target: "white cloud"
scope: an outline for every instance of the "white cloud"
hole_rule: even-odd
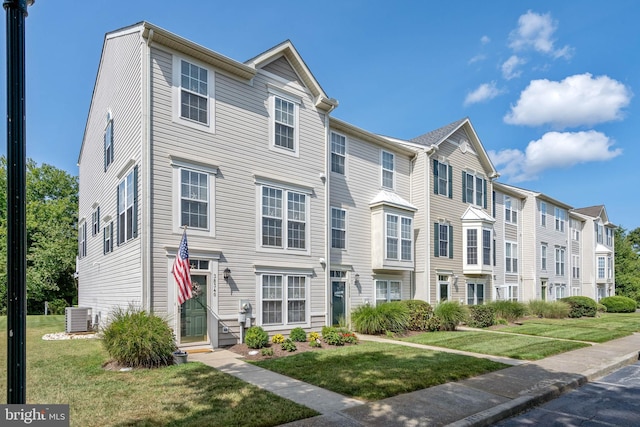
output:
[[[487,44],[491,41],[489,37],[485,35],[483,35],[480,40],[482,44]]]
[[[472,92],[468,93],[464,101],[465,106],[476,103],[483,102],[487,101],[494,98],[502,93],[503,91],[497,88],[495,80],[490,83],[486,83],[482,84]]]
[[[473,64],[473,63],[482,61],[486,59],[486,55],[482,54],[478,54],[470,59],[468,62],[469,64]]]
[[[585,74],[570,76],[559,82],[544,79],[531,81],[528,87],[523,90],[515,106],[511,105],[511,110],[503,118],[506,123],[518,125],[538,126],[544,124],[549,124],[559,129],[585,125],[592,125],[605,122],[623,119],[622,109],[628,105],[632,96],[631,90],[621,83],[606,76],[593,77],[590,73]]]
[[[501,67],[503,76],[507,80],[509,80],[520,76],[521,71],[516,68],[526,63],[526,60],[521,58],[516,55],[513,55],[503,63]]]
[[[529,48],[541,53],[549,55],[555,58],[570,58],[573,52],[572,48],[567,45],[557,50],[554,46],[555,41],[552,37],[557,28],[557,23],[551,19],[550,14],[537,14],[530,10],[525,14],[520,16],[518,22],[518,27],[510,33],[510,47],[516,51],[524,50]]]
[[[620,148],[612,149],[614,142],[603,133],[591,130],[580,132],[549,132],[543,135],[541,139],[530,142],[524,153],[516,149],[508,149],[497,152],[493,151],[488,152],[489,156],[501,175],[509,182],[517,182],[533,180],[544,170],[556,168],[567,168],[578,164],[597,161],[607,161],[619,156],[622,152]]]

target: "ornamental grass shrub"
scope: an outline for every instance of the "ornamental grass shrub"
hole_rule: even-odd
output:
[[[600,299],[600,303],[606,307],[606,311],[610,313],[631,313],[636,311],[637,306],[637,302],[633,299],[628,297],[622,296],[611,296]]]
[[[268,344],[269,338],[267,332],[265,332],[263,328],[259,326],[252,326],[246,330],[244,340],[246,345],[250,348],[255,349],[259,349],[264,347]]]
[[[561,298],[560,300],[569,304],[571,308],[569,315],[569,317],[573,318],[588,317],[595,317],[597,312],[597,305],[596,301],[591,298],[584,296],[572,296],[570,297]]]
[[[467,326],[475,328],[484,328],[492,326],[495,324],[495,308],[490,305],[474,305],[468,307],[469,313],[467,321]]]
[[[527,307],[530,314],[538,317],[560,319],[568,317],[571,309],[568,303],[561,301],[551,301],[533,300],[528,303]]]
[[[103,344],[110,357],[123,366],[151,368],[173,364],[173,352],[177,349],[173,332],[164,318],[131,306],[127,309],[117,308],[111,313],[108,325],[103,329]]]
[[[434,316],[440,321],[440,330],[449,331],[454,331],[460,323],[462,323],[466,321],[468,317],[468,311],[467,306],[462,305],[455,301],[444,301],[436,305],[434,309]]]
[[[403,300],[402,303],[408,308],[409,314],[409,320],[407,329],[413,331],[426,331],[430,330],[431,320],[433,317],[433,307],[425,301],[419,300]]]
[[[367,304],[360,306],[353,311],[351,317],[352,324],[355,331],[361,333],[375,335],[383,334],[388,331],[393,332],[403,332],[407,330],[410,322],[410,315],[408,307],[400,301],[395,301],[373,306]]]
[[[497,318],[501,318],[506,320],[509,322],[513,322],[523,317],[527,314],[527,310],[526,306],[522,303],[517,301],[494,301],[489,304],[494,307]]]

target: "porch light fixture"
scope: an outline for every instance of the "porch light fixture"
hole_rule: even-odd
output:
[[[223,272],[223,277],[225,281],[229,281],[228,280],[230,277],[231,270],[229,268],[225,268],[225,270]]]

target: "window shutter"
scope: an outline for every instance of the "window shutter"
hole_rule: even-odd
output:
[[[439,257],[439,223],[435,222],[437,223],[434,223],[434,255],[435,257]]]
[[[121,243],[120,238],[120,234],[119,230],[120,224],[120,205],[119,200],[120,202],[120,197],[119,186],[117,186],[116,188],[117,198],[116,196],[117,213],[116,218],[117,242],[118,247]]]
[[[97,229],[95,234],[97,234],[99,233],[100,223],[100,206],[98,206],[97,209]]]
[[[462,199],[463,203],[467,203],[466,196],[466,181],[467,175],[465,171],[462,171]]]
[[[448,196],[451,200],[453,197],[453,193],[452,189],[453,185],[452,184],[453,180],[452,175],[452,169],[453,169],[451,165],[448,165]]]
[[[113,233],[113,221],[111,221],[109,229],[110,231],[110,252],[113,251],[113,240],[114,242]]]
[[[107,253],[106,240],[107,242],[107,228],[106,226],[103,230],[103,255]]]
[[[439,166],[437,159],[433,159],[433,167],[434,187],[434,194],[439,194],[438,191],[438,176],[439,170],[438,172]]]
[[[134,187],[134,199],[133,220],[133,236],[134,238],[138,236],[138,166],[136,165],[134,169],[133,185]]]
[[[487,180],[485,179],[483,179],[483,208],[487,209]]]
[[[452,225],[449,225],[449,258],[453,258],[453,239],[454,235],[453,233],[453,229]]]

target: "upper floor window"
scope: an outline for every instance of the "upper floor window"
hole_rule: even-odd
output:
[[[606,245],[609,246],[613,246],[613,240],[614,230],[611,228],[607,228],[605,229],[606,235]]]
[[[331,247],[339,249],[346,249],[346,210],[337,208],[331,208],[331,230],[332,234],[331,239]]]
[[[294,151],[295,149],[295,129],[296,125],[295,116],[295,105],[294,103],[279,97],[275,97],[274,102],[275,102],[274,109],[275,116],[274,119],[275,123],[274,132],[274,144],[279,147],[285,148]]]
[[[214,73],[203,66],[197,64],[193,61],[180,58],[174,55],[173,73],[175,77],[174,85],[174,99],[173,120],[188,126],[213,132],[213,79]]]
[[[487,181],[482,177],[462,171],[463,203],[471,203],[484,208],[487,208]]]
[[[607,277],[608,279],[612,279],[613,277],[612,272],[613,274],[613,265],[612,258],[613,257],[609,256],[607,258]]]
[[[485,229],[482,230],[483,240],[482,239],[483,247],[483,265],[491,265],[491,245],[492,241],[491,236],[491,230]]]
[[[138,232],[137,225],[137,213],[138,203],[137,190],[138,168],[136,165],[133,170],[120,182],[117,188],[117,233],[118,239],[117,243],[121,244],[136,237]]]
[[[547,269],[547,252],[548,248],[547,244],[542,244],[541,247],[541,269],[544,271],[548,270]]]
[[[581,240],[580,239],[580,223],[578,220],[572,219],[570,221],[571,226],[571,230],[572,240],[577,241]]]
[[[113,162],[114,158],[114,148],[113,125],[113,119],[110,111],[107,115],[107,122],[104,133],[104,171],[106,171],[109,165]]]
[[[594,225],[596,235],[597,243],[603,243],[603,238],[604,228],[602,224],[598,222],[595,222]]]
[[[262,189],[261,198],[261,243],[263,247],[268,247],[290,249],[307,249],[308,199],[306,195],[295,191],[272,187],[264,185]]]
[[[433,163],[434,185],[434,194],[439,194],[447,196],[452,199],[452,166],[440,162],[434,158]]]
[[[555,252],[555,272],[556,276],[564,276],[565,274],[565,248],[563,247],[556,247]]]
[[[603,256],[598,256],[597,260],[598,266],[597,265],[598,271],[598,278],[600,279],[604,279],[605,277],[605,257]]]
[[[580,256],[578,255],[572,255],[572,278],[576,279],[580,278]]]
[[[87,226],[85,221],[83,220],[79,226],[78,233],[78,254],[79,258],[84,258],[87,254],[87,241],[86,243],[87,235]]]
[[[440,223],[434,223],[434,257],[446,257],[453,258],[453,228],[450,224]]]
[[[198,229],[209,229],[209,175],[201,172],[181,168],[180,175],[180,225]]]
[[[403,261],[411,261],[413,244],[412,239],[412,218],[390,214],[387,214],[385,231],[386,237],[386,259],[399,259]]]
[[[518,252],[517,243],[507,242],[505,244],[505,269],[507,273],[518,273]]]
[[[541,226],[546,227],[546,220],[547,210],[547,206],[545,202],[540,202],[540,220]]]
[[[337,133],[331,132],[331,171],[344,175],[345,175],[346,153],[346,137]]]
[[[517,224],[517,214],[518,216],[517,207],[517,202],[509,196],[504,196],[505,216],[505,221],[510,223]]]
[[[467,264],[472,265],[478,265],[478,240],[477,231],[479,230],[475,229],[467,229]]]
[[[113,251],[113,222],[111,222],[103,228],[103,254],[106,254]]]
[[[96,236],[99,232],[100,226],[100,209],[98,205],[94,210],[92,214],[92,236]]]
[[[387,302],[394,301],[401,301],[401,282],[392,280],[376,280],[376,305]]]
[[[382,186],[384,187],[394,189],[395,162],[395,158],[394,154],[386,151],[382,151],[381,156],[382,180]]]
[[[556,207],[555,210],[555,230],[558,231],[563,232],[565,231],[565,227],[566,213],[563,209]]]

